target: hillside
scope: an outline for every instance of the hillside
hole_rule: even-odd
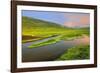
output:
[[[47,27],[45,28],[49,27],[50,29],[50,27],[54,28],[52,27],[56,28],[60,27],[61,29],[61,25],[59,24],[54,23],[42,20],[28,17],[23,16],[22,18],[22,22],[23,30],[24,28],[27,29],[39,28],[40,27],[44,28]]]

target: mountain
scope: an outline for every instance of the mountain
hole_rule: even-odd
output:
[[[38,27],[44,28],[48,28],[46,27],[51,28],[61,28],[61,25],[56,23],[46,21],[42,20],[29,17],[27,17],[23,16],[22,19],[22,25],[24,30],[24,28],[27,29],[25,28],[29,29],[40,28]]]

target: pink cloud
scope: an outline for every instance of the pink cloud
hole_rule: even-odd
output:
[[[65,22],[64,25],[68,27],[75,27],[79,26],[78,22]]]
[[[80,19],[80,24],[83,23],[81,24],[85,24],[85,25],[90,23],[90,19],[89,16],[82,16]]]
[[[64,22],[64,25],[68,27],[84,27],[89,26],[90,22],[90,16],[88,15],[84,15],[80,14],[82,15],[78,14],[80,15],[76,14],[68,14],[64,16],[66,17],[70,20],[68,22],[68,20]]]

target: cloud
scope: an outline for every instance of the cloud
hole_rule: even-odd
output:
[[[83,25],[90,24],[90,20],[89,16],[82,16],[80,19],[80,25],[82,22]]]
[[[75,14],[73,13],[71,14],[70,12],[69,14],[65,14],[65,18],[67,18],[67,19],[64,23],[65,26],[70,27],[88,27],[90,23],[90,15],[88,14],[77,14],[79,13]]]

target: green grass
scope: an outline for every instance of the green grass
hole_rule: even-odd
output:
[[[80,36],[85,35],[89,35],[89,30],[83,29],[61,29],[63,28],[59,29],[61,28],[55,29],[53,29],[49,28],[44,30],[43,28],[37,28],[39,29],[34,29],[34,31],[30,32],[23,31],[23,35],[27,35],[32,36],[30,35],[40,37],[39,39],[37,38],[29,40],[31,39],[28,40],[33,41],[34,41],[47,38],[52,36],[55,35],[60,35],[63,37],[60,39],[64,40],[67,40],[71,38]],[[28,38],[27,40],[23,40],[27,42]]]
[[[22,40],[22,43],[33,42],[34,41],[41,40],[41,38],[36,38],[38,39],[34,39]]]
[[[29,48],[34,48],[47,45],[56,43],[60,41],[60,37],[62,36],[58,36],[58,37],[53,38],[49,40],[42,42],[30,45]]]
[[[59,60],[76,60],[89,59],[90,57],[90,49],[89,45],[84,45],[86,46],[79,46],[71,48],[68,49],[68,51],[67,49],[65,53],[58,58],[56,59]]]

